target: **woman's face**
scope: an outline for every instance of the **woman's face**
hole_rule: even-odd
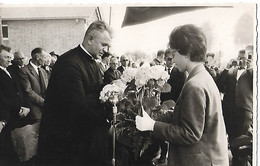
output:
[[[173,61],[175,62],[175,66],[181,71],[179,72],[183,72],[187,70],[187,64],[186,66],[187,62],[187,58],[189,58],[185,55],[178,54],[180,53],[176,50],[175,52],[174,50],[174,54],[173,52],[174,56]]]

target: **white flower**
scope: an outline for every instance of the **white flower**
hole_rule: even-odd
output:
[[[137,87],[137,88],[142,86],[145,85],[150,78],[151,76],[150,67],[143,67],[145,68],[140,68],[137,72],[135,78],[135,84]]]
[[[132,82],[130,81],[134,79],[136,74],[138,70],[137,68],[132,68],[128,67],[130,68],[126,68],[125,72],[124,70],[122,77],[121,75],[121,80],[125,83],[130,82]]]
[[[122,98],[124,91],[126,87],[124,83],[119,80],[118,81],[114,81],[114,83],[113,84],[109,84],[104,87],[103,88],[101,92],[100,93],[100,97],[99,99],[104,102],[105,102],[109,99],[113,97],[118,96],[118,98]]]

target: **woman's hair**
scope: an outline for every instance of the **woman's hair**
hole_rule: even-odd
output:
[[[176,49],[180,54],[185,55],[190,55],[190,60],[193,61],[200,62],[205,61],[206,57],[207,44],[205,35],[204,34],[201,30],[201,29],[191,24],[186,24],[188,25],[183,25],[175,28],[171,33],[169,39],[170,39],[169,44],[169,45],[172,49]]]

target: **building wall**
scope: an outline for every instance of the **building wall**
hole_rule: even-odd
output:
[[[62,54],[70,49],[75,47],[82,42],[85,32],[86,28],[89,23],[85,23],[85,19],[54,19],[50,20],[7,20],[8,30],[8,36],[9,34],[8,40],[4,40],[4,44],[10,46],[13,51],[19,50],[23,52],[26,56],[30,57],[31,50],[37,47],[42,47],[48,52],[54,51],[58,54]]]

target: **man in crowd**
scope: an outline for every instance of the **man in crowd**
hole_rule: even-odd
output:
[[[174,29],[171,34],[169,43],[170,47],[175,50],[174,55],[174,61],[181,72],[187,71],[189,75],[184,85],[184,87],[177,102],[172,116],[169,116],[165,122],[154,121],[144,110],[143,113],[143,117],[139,116],[136,117],[136,126],[138,130],[143,131],[151,130],[154,137],[170,142],[168,165],[171,166],[176,165],[180,166],[195,165],[221,165],[225,166],[229,164],[228,157],[228,147],[224,122],[221,107],[221,101],[219,92],[213,79],[204,67],[204,63],[206,56],[206,38],[202,31],[198,27],[189,24],[180,26]]]
[[[58,55],[53,51],[49,53],[51,55],[51,59],[50,68],[54,68],[53,67],[55,63],[59,57],[59,55]]]
[[[120,79],[121,75],[121,72],[117,70],[118,63],[118,59],[116,57],[112,57],[110,60],[110,66],[106,72],[105,70],[104,77],[104,84],[107,85],[105,84],[110,84],[111,82],[115,80]]]
[[[46,72],[49,80],[50,77],[52,68],[50,66],[52,62],[52,56],[49,54],[47,54],[45,59],[44,64],[42,67]]]
[[[99,96],[103,83],[100,70],[95,60],[107,50],[111,42],[112,34],[111,28],[104,21],[94,21],[88,28],[84,37],[83,43],[60,56],[53,68],[47,91],[43,114],[40,129],[38,155],[38,165],[48,166],[49,165],[62,166],[66,165],[70,166],[89,165],[106,165],[107,134],[110,126],[107,120],[107,115],[102,104],[100,103]]]
[[[10,53],[11,49],[10,48],[0,44],[0,165],[18,165],[19,161],[18,162],[18,157],[14,151],[14,148],[12,142],[11,135],[11,131],[17,127],[21,127],[25,125],[24,118],[30,110],[24,103],[21,88],[18,79],[17,74],[13,73],[13,71],[5,69],[11,64],[12,57],[14,56]]]
[[[159,50],[157,53],[156,58],[151,62],[151,66],[156,65],[164,65],[164,58],[165,54],[164,50]]]
[[[29,63],[29,64],[22,68],[20,73],[20,77],[22,88],[24,92],[24,96],[26,101],[29,105],[29,107],[31,110],[28,119],[29,123],[35,123],[39,124],[41,119],[42,114],[45,95],[46,90],[48,82],[48,77],[46,72],[40,67],[44,65],[45,61],[45,59],[48,55],[48,53],[42,48],[36,48],[31,51],[31,57],[32,57]],[[38,132],[38,129],[35,131]]]
[[[252,47],[252,52],[249,52],[244,58],[247,62],[247,66],[246,70],[242,73],[237,82],[235,89],[235,101],[236,107],[237,109],[233,111],[236,113],[236,120],[233,127],[238,129],[237,132],[238,132],[236,136],[231,143],[231,148],[233,157],[232,161],[232,165],[241,166],[247,166],[248,158],[241,153],[242,149],[241,150],[239,146],[234,146],[234,143],[238,140],[237,138],[242,136],[245,137],[249,138],[250,141],[252,141],[252,137],[253,119],[253,69],[251,64],[252,62],[252,55],[253,49]],[[252,156],[252,145],[252,143],[250,149],[251,151],[247,154]],[[250,145],[250,142],[247,142],[247,143],[243,145]]]
[[[236,112],[237,110],[236,103],[235,105],[236,94],[235,92],[237,81],[242,73],[245,71],[246,63],[245,54],[245,50],[240,50],[238,56],[239,66],[237,67],[233,67],[228,70],[222,72],[219,76],[216,83],[218,87],[220,92],[224,94],[222,104],[224,120],[225,120],[226,128],[229,139],[229,143],[231,143],[233,139],[240,135],[238,130],[240,129],[236,127],[236,126],[238,115]]]
[[[19,51],[15,51],[17,52],[14,52],[14,59],[12,61],[12,65],[8,66],[8,70],[10,70],[15,74],[18,76],[20,71],[23,66],[24,68],[25,58],[25,57],[23,53]]]
[[[122,55],[120,58],[121,67],[120,65],[117,69],[118,70],[121,72],[122,75],[123,73],[128,66],[129,62],[129,59],[127,55]]]
[[[111,56],[112,56],[109,52],[105,52],[101,57],[101,60],[98,64],[100,68],[101,72],[103,78],[104,76],[105,70],[106,72],[109,67],[109,64]]]
[[[166,61],[165,70],[169,72],[167,73],[171,76],[170,77],[167,82],[171,87],[171,91],[168,93],[162,93],[161,96],[161,101],[163,102],[167,100],[172,100],[175,102],[177,102],[177,100],[180,94],[183,87],[184,83],[186,79],[186,75],[184,72],[180,72],[178,68],[175,66],[174,61],[173,62],[174,56],[172,51],[170,48],[165,51],[165,63]]]
[[[215,59],[214,61],[215,54],[213,53],[207,53],[206,56],[207,58],[205,62],[205,67],[206,69],[213,78],[215,81],[217,78],[218,74],[216,70],[218,70],[218,69],[215,65]]]

